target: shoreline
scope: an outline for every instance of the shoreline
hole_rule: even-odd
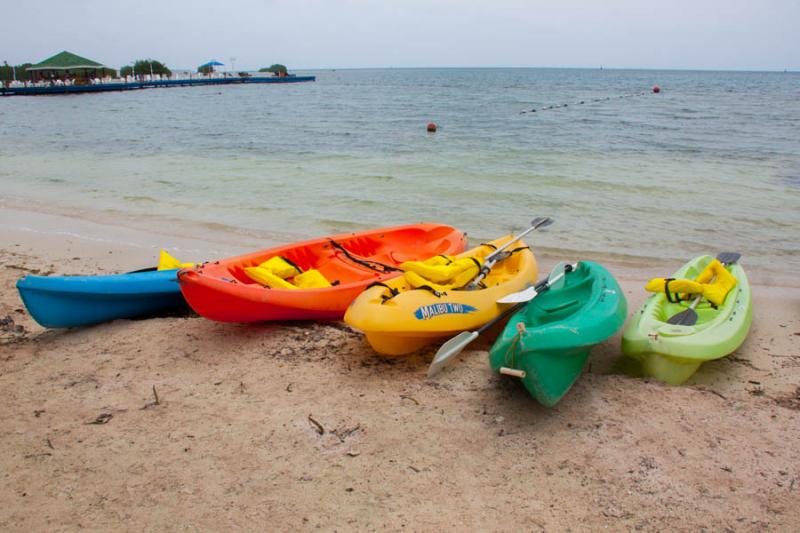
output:
[[[159,248],[163,248],[180,256],[183,260],[197,262],[238,255],[291,242],[315,238],[319,236],[295,231],[291,233],[237,228],[222,224],[200,224],[182,220],[124,214],[114,211],[96,211],[84,209],[77,216],[66,207],[45,206],[42,202],[28,201],[23,206],[23,199],[7,198],[0,201],[0,227],[4,227],[4,236],[0,243],[0,248],[24,243],[39,254],[44,250],[53,251],[55,261],[58,257],[58,245],[65,245],[62,255],[74,252],[104,259],[96,265],[103,272],[135,270],[157,260]],[[576,251],[537,246],[534,235],[526,241],[533,249],[539,264],[540,277],[559,261],[584,259],[602,263],[619,279],[641,281],[642,285],[650,278],[670,274],[684,263],[672,260],[616,254],[580,253]],[[800,281],[790,272],[767,271],[748,267],[745,259],[746,271],[752,286],[800,288]],[[481,242],[470,237],[470,247]],[[199,229],[203,237],[189,236]],[[346,233],[346,229],[335,233]]]

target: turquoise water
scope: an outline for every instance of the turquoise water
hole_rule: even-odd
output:
[[[63,210],[76,209],[85,216],[128,217],[158,229],[174,227],[201,235],[206,228],[286,240],[345,230],[429,220],[456,224],[476,239],[487,239],[520,227],[536,215],[552,215],[558,223],[534,240],[539,247],[574,257],[585,251],[597,257],[681,260],[702,253],[736,249],[745,254],[747,265],[767,271],[797,272],[800,265],[800,73],[764,73],[526,69],[319,70],[316,83],[281,86],[202,87],[54,97],[9,97],[0,99],[0,185],[8,200]],[[430,120],[441,126],[435,135],[424,132]],[[656,96],[648,90],[656,83],[664,90]]]

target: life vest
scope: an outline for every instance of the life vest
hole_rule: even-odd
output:
[[[667,299],[672,302],[691,299],[693,296],[700,295],[716,306],[722,305],[727,295],[737,284],[736,278],[715,258],[705,268],[694,280],[663,278],[655,278],[649,281],[645,287],[646,291],[658,293],[663,292],[667,295]]]
[[[727,295],[737,284],[737,280],[717,259],[713,259],[697,277],[696,281],[704,284],[704,289],[703,296],[715,305],[719,306],[723,304]]]
[[[407,283],[415,288],[428,287],[440,292],[444,292],[450,289],[458,289],[470,282],[478,273],[484,262],[483,258],[471,257],[456,259],[449,256],[439,255],[423,261],[410,261],[404,262],[400,266],[404,271],[404,277]]]
[[[248,277],[267,287],[275,289],[300,289],[323,288],[333,286],[318,270],[312,269],[304,272],[301,268],[285,258],[279,256],[275,256],[255,267],[245,267],[244,270]]]

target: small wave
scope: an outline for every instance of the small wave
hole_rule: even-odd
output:
[[[149,196],[141,195],[127,195],[123,196],[123,200],[130,202],[139,203],[157,203],[156,199]]]
[[[393,176],[389,175],[367,175],[365,176],[359,176],[360,179],[363,179],[379,181],[389,181],[397,179]]]
[[[316,222],[336,232],[346,232],[352,230],[362,230],[372,227],[368,224],[363,224],[351,221],[336,219],[320,219]]]
[[[787,174],[782,177],[782,182],[791,187],[796,187],[800,188],[800,173],[796,174]]]

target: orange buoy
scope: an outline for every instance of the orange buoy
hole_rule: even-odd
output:
[[[654,87],[653,85],[652,92],[655,94],[659,94],[661,90],[659,86],[657,85],[655,85]]]
[[[432,123],[428,123],[427,127],[427,131],[430,132],[436,132],[437,130],[437,126],[436,124],[431,122]]]

